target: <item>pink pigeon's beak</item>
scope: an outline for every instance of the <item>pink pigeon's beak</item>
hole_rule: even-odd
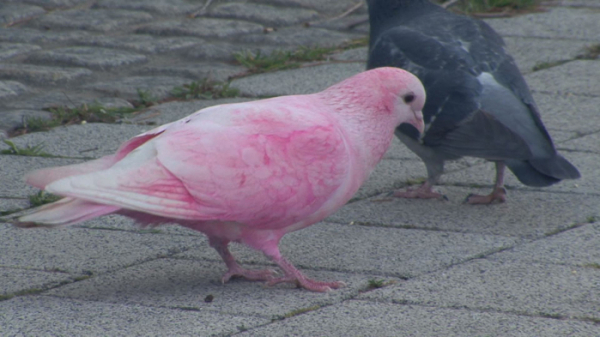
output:
[[[422,133],[423,135],[425,126],[424,125],[423,115],[421,110],[417,111],[413,111],[414,113],[414,118],[413,118],[405,123],[407,123],[412,125],[418,130],[421,135]]]

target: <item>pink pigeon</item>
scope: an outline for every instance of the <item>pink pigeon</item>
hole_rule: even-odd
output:
[[[143,226],[175,223],[204,233],[227,265],[228,270],[221,279],[224,283],[234,276],[265,281],[270,285],[288,281],[308,290],[322,292],[341,287],[343,282],[322,282],[309,279],[281,256],[278,246],[280,239],[287,233],[305,228],[327,217],[346,203],[365,181],[389,147],[396,127],[407,122],[423,132],[424,125],[421,111],[425,100],[425,92],[419,80],[407,71],[395,68],[378,68],[354,76],[315,94],[287,96],[250,102],[209,107],[180,120],[159,127],[137,136],[122,144],[115,154],[81,164],[37,170],[27,175],[26,183],[66,198],[41,207],[18,219],[15,224],[20,227],[65,226],[109,214],[119,214],[133,218]],[[239,242],[262,252],[283,270],[284,276],[276,276],[272,270],[252,270],[241,268],[228,249],[229,242]]]

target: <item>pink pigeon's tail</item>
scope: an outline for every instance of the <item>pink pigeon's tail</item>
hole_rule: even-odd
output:
[[[37,188],[44,189],[46,185],[66,177],[88,173],[105,169],[113,165],[116,160],[114,155],[106,156],[99,159],[83,163],[57,167],[46,168],[34,171],[26,175],[25,179],[28,184]]]
[[[27,214],[19,217],[14,223],[15,226],[22,227],[58,227],[71,225],[118,211],[119,207],[100,204],[73,198],[67,197],[55,202],[39,207],[33,210]]]

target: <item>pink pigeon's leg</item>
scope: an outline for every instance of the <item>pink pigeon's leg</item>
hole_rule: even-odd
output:
[[[415,189],[408,188],[404,191],[394,191],[393,194],[394,197],[403,198],[409,198],[432,199],[445,199],[445,196],[432,190],[433,184],[428,180],[419,187]]]
[[[308,278],[280,255],[278,249],[274,255],[265,254],[270,258],[284,271],[285,275],[281,277],[272,279],[266,283],[270,286],[281,283],[294,283],[299,287],[316,292],[325,292],[342,287],[346,284],[340,281],[328,282],[317,281]]]
[[[272,280],[275,274],[275,271],[270,269],[260,270],[254,270],[242,268],[235,260],[228,248],[228,244],[229,242],[211,238],[209,240],[210,244],[219,254],[227,265],[228,270],[222,277],[222,282],[225,283],[229,281],[233,277],[242,277],[252,281],[267,281]]]
[[[505,166],[504,162],[496,162],[496,180],[494,188],[492,192],[488,195],[481,195],[471,194],[466,197],[465,202],[469,204],[490,204],[496,201],[501,203],[506,201],[506,191],[504,187],[504,174]]]

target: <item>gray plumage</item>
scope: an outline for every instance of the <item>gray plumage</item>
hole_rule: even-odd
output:
[[[423,110],[426,126],[425,133],[420,136],[416,130],[404,124],[397,129],[396,135],[426,163],[429,188],[436,183],[443,170],[444,161],[469,156],[484,158],[497,162],[498,173],[496,187],[503,189],[503,169],[505,163],[523,184],[531,186],[547,186],[558,182],[563,179],[574,179],[580,176],[578,170],[557,152],[541,120],[537,107],[525,82],[512,57],[505,52],[503,39],[483,21],[451,13],[427,0],[368,0],[370,21],[370,37],[368,69],[386,66],[394,66],[410,71],[422,81],[427,93],[427,101]]]

